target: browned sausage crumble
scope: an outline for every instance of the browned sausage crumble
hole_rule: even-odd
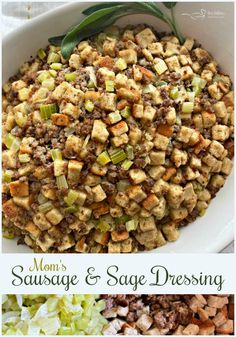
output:
[[[126,253],[152,249],[178,239],[180,227],[194,221],[197,216],[203,216],[211,200],[223,185],[232,168],[233,146],[233,95],[230,78],[221,71],[217,63],[209,53],[189,37],[182,46],[176,37],[157,33],[151,28],[139,25],[131,28],[119,29],[115,27],[79,44],[67,62],[62,58],[59,47],[48,46],[45,50],[41,49],[35,59],[24,64],[17,75],[4,85],[3,104],[3,187],[4,237],[19,237],[19,242],[27,245],[37,252],[59,252]]]
[[[103,331],[104,335],[203,335],[230,335],[234,333],[234,309],[233,298],[228,295],[103,295],[102,297],[106,302],[106,308],[103,312],[103,316],[110,321],[108,325]]]

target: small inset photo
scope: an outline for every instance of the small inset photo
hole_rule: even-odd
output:
[[[234,105],[233,82],[234,48],[234,2],[228,2],[97,2],[72,2],[63,4],[56,2],[2,2],[2,22],[4,34],[2,59],[3,81],[2,145],[3,189],[2,205],[3,213],[3,253],[131,253],[143,252],[156,253],[204,253],[233,252],[234,228],[234,179],[233,175],[234,139]]]
[[[196,295],[2,295],[2,335],[133,335],[204,335],[234,335],[234,295],[203,295]]]

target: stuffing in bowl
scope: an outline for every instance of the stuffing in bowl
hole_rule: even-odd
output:
[[[19,242],[27,245],[37,252],[124,253],[151,250],[178,239],[180,229],[204,214],[210,202],[223,185],[232,168],[233,148],[233,91],[230,77],[222,72],[216,60],[191,37],[182,42],[174,35],[157,32],[146,24],[121,28],[113,26],[78,43],[67,60],[62,56],[61,47],[50,45],[45,49],[40,49],[35,58],[23,64],[18,73],[3,86],[3,235],[7,238],[19,237]]]

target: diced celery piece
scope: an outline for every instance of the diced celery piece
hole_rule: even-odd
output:
[[[55,89],[55,80],[52,78],[51,78],[44,80],[42,83],[42,87],[44,87],[51,91]]]
[[[111,161],[110,157],[107,151],[102,152],[97,158],[97,162],[101,165],[104,166]]]
[[[120,70],[121,70],[121,71],[126,69],[127,68],[127,64],[125,60],[122,58],[118,58],[118,59],[115,64],[116,67]]]
[[[92,101],[88,100],[86,100],[84,104],[85,109],[89,112],[92,112],[94,109],[94,103]]]
[[[49,201],[44,203],[40,205],[39,204],[38,210],[43,213],[45,213],[49,211],[53,208],[53,205],[51,201]]]
[[[46,120],[47,119],[51,118],[51,116],[52,114],[57,112],[58,109],[56,104],[54,103],[50,104],[48,104],[42,105],[40,107],[40,113],[42,118]]]
[[[112,151],[111,151],[110,155],[112,163],[114,164],[118,164],[119,163],[125,159],[126,159],[126,154],[123,149],[116,149]]]
[[[102,232],[108,232],[110,229],[111,228],[109,224],[103,220],[100,220],[98,223],[97,228]]]
[[[47,71],[42,71],[37,78],[37,80],[41,83],[46,80],[50,78],[50,73]]]
[[[70,213],[76,213],[78,209],[76,206],[72,205],[73,206],[70,206],[66,208],[65,207],[65,212]]]
[[[154,68],[158,75],[160,75],[164,73],[168,68],[165,62],[163,61],[165,60],[159,59],[155,65],[154,64]]]
[[[134,158],[134,153],[133,146],[129,144],[126,146],[127,159],[128,157],[129,160],[133,160]]]
[[[46,53],[42,48],[38,50],[37,55],[42,61],[46,56]]]
[[[15,120],[18,126],[22,127],[26,124],[27,120],[27,116],[25,115],[21,112],[16,112],[15,115]]]
[[[52,63],[51,65],[50,63],[50,68],[57,71],[57,70],[61,70],[63,65],[61,64],[63,63]]]
[[[8,183],[10,183],[13,175],[13,171],[9,170],[7,170],[3,172],[3,174],[2,178],[3,182]]]
[[[131,218],[129,215],[125,214],[120,217],[114,219],[116,220],[114,220],[116,225],[124,224],[128,221],[132,219]]]
[[[161,80],[162,81],[158,81],[156,84],[156,86],[164,86],[169,84],[165,81]]]
[[[176,87],[175,87],[171,89],[170,92],[170,98],[174,100],[178,98],[179,94],[178,88]]]
[[[129,221],[128,220],[125,224],[126,226],[126,230],[129,232],[137,229],[138,223],[138,221],[134,219],[133,219]]]
[[[28,99],[29,98],[30,88],[23,88],[19,90],[18,93],[18,97],[20,101],[24,101]]]
[[[105,88],[107,92],[114,92],[114,81],[110,80],[106,80],[105,83]]]
[[[182,112],[185,113],[190,113],[192,112],[194,107],[194,103],[192,102],[184,102],[182,105]]]
[[[62,160],[62,155],[61,150],[57,149],[52,149],[51,152],[51,156],[53,160],[53,161],[58,160]]]
[[[68,189],[68,185],[65,175],[60,175],[62,176],[57,176],[56,179],[56,181],[58,189]]]
[[[49,73],[52,77],[56,77],[57,75],[57,71],[52,69],[49,69]]]
[[[121,166],[124,170],[129,170],[129,169],[133,164],[133,162],[132,161],[127,159],[127,160],[124,161]]]
[[[19,150],[20,146],[20,140],[11,134],[9,133],[7,133],[5,139],[5,143],[6,147],[14,152],[17,152]]]
[[[64,198],[65,203],[69,206],[73,205],[74,203],[77,199],[79,195],[79,193],[77,191],[70,189],[67,196],[65,197]]]
[[[59,63],[61,59],[59,54],[56,53],[52,51],[48,54],[47,62],[48,64],[55,63]]]
[[[119,112],[117,111],[115,112],[111,112],[108,116],[108,118],[111,124],[113,124],[119,122],[122,118]]]
[[[65,78],[67,82],[71,82],[75,81],[76,77],[76,74],[74,73],[66,73],[65,76]]]
[[[127,106],[122,110],[121,111],[120,113],[122,117],[126,118],[126,119],[130,117],[131,113],[130,108],[131,107]]]

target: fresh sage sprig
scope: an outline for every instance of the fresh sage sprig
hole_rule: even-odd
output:
[[[121,17],[133,14],[148,14],[157,17],[168,24],[173,32],[179,39],[180,43],[184,43],[184,39],[177,26],[175,20],[173,8],[174,8],[177,2],[163,2],[164,6],[170,10],[170,16],[161,10],[157,2],[135,2],[131,3],[113,2],[106,2],[89,7],[82,12],[86,17],[77,25],[69,29],[65,35],[58,36],[49,38],[49,42],[54,45],[61,46],[62,56],[66,59],[68,59],[76,45],[82,40],[102,31],[107,27],[113,24]]]

